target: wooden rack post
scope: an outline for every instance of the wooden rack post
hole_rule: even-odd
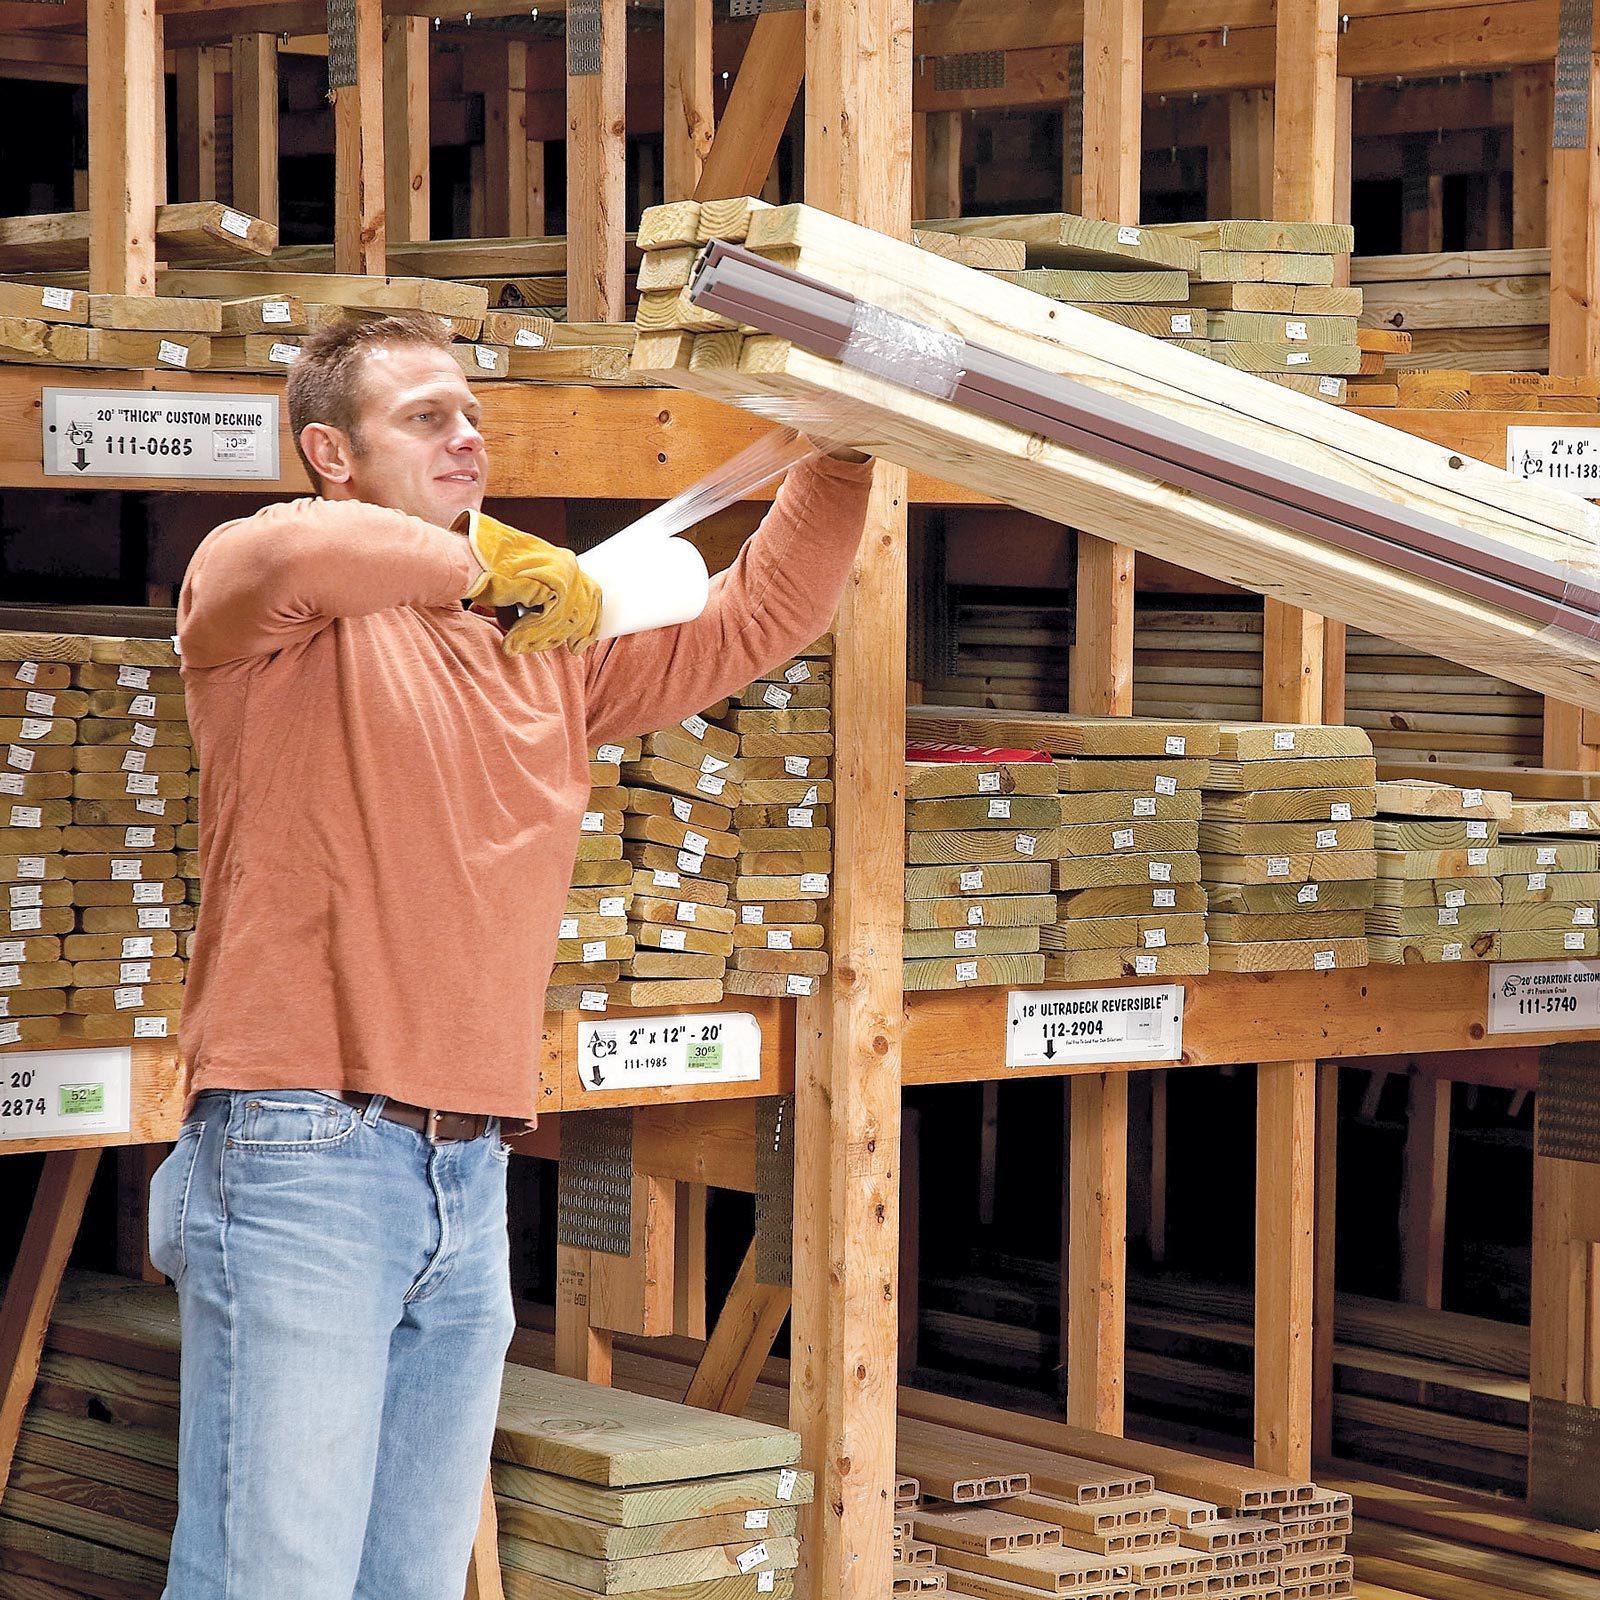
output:
[[[801,1547],[801,1591],[832,1600],[879,1600],[890,1591],[897,1392],[897,1330],[893,1307],[898,1248],[898,1169],[901,1112],[903,804],[906,632],[906,473],[882,462],[876,470],[862,541],[837,619],[834,663],[835,789],[831,971],[816,996],[797,1002],[794,1270],[790,1413],[818,1486]],[[911,0],[813,0],[806,14],[805,172],[809,202],[902,239],[910,230]]]
[[[90,286],[93,293],[152,294],[155,286],[155,212],[158,201],[158,171],[164,173],[164,162],[158,154],[156,91],[160,70],[155,0],[91,0],[88,18],[88,67],[90,202]]]
[[[278,94],[278,40],[275,34],[256,32],[234,35],[231,48],[232,72],[233,150],[232,200],[236,207],[276,225],[279,214],[278,164],[279,136],[277,108]]]
[[[585,0],[582,30],[576,26],[577,17],[569,12],[567,77],[568,315],[574,321],[620,321],[626,317],[625,262],[625,122],[626,9],[622,0]]]
[[[418,241],[431,238],[431,205],[428,18],[420,16],[386,16],[383,27],[383,99],[385,208],[388,236],[396,241]]]
[[[714,143],[712,0],[664,0],[663,17],[664,61],[663,138],[663,172],[664,200],[669,203],[694,197],[706,157]]]
[[[1126,1075],[1091,1074],[1070,1079],[1068,1223],[1063,1240],[1068,1422],[1113,1433],[1122,1432],[1125,1327],[1128,1107]],[[1088,0],[1084,20],[1083,207],[1088,216],[1135,225],[1139,220],[1140,136],[1143,10],[1140,0]],[[1072,708],[1079,713],[1125,715],[1133,712],[1134,551],[1079,531],[1077,535],[1076,639],[1068,678]]]
[[[382,70],[383,65],[381,0],[353,0],[355,15],[356,83],[334,90],[335,136],[335,270],[342,273],[384,273],[386,254]]]

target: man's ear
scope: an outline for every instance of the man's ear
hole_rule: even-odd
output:
[[[309,423],[302,429],[299,442],[316,478],[325,486],[349,483],[355,454],[348,435],[337,427],[321,423]]]

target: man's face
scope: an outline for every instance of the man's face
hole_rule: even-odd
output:
[[[346,484],[331,492],[400,510],[447,528],[461,511],[481,509],[486,490],[488,464],[485,442],[479,430],[482,411],[460,368],[447,352],[433,347],[404,345],[372,347],[364,356],[362,374],[363,402]]]

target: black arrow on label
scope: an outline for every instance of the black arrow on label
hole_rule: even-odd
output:
[[[598,1088],[604,1086],[599,1063],[597,1061],[593,1066],[593,1085]]]
[[[86,471],[89,464],[84,447],[79,446],[76,453],[76,458],[72,464],[81,472]]]
[[[1044,1052],[1047,1060],[1053,1059],[1054,1051],[1053,1038],[1046,1041]]]

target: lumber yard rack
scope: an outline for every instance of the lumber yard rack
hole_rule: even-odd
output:
[[[1339,8],[1307,0],[1175,7],[825,0],[713,26],[710,0],[663,0],[660,94],[622,0],[579,0],[592,53],[481,27],[472,47],[489,109],[478,233],[542,236],[544,148],[564,136],[569,201],[558,300],[573,323],[624,325],[630,317],[627,133],[640,87],[662,114],[664,199],[730,202],[763,190],[803,82],[803,193],[768,190],[904,241],[914,218],[960,214],[964,126],[973,112],[1065,102],[1071,122],[1058,199],[1066,212],[1137,230],[1143,150],[1188,108],[1232,157],[1207,215],[1349,221],[1352,129],[1382,129],[1396,75],[1461,78],[1463,106],[1487,72],[1515,86],[1512,236],[1493,240],[1498,263],[1444,259],[1436,176],[1407,186],[1406,256],[1354,263],[1390,334],[1409,316],[1447,360],[1486,272],[1523,321],[1494,320],[1489,347],[1547,356],[1551,383],[1600,379],[1600,33],[1562,30],[1555,0]],[[1061,1332],[1069,1426],[1111,1437],[1124,1431],[1130,1105],[1167,1077],[1130,1064],[1007,1066],[1005,990],[903,992],[900,954],[909,507],[998,516],[985,495],[885,463],[834,640],[832,972],[807,999],[740,998],[762,1027],[758,1077],[708,1088],[596,1089],[584,1073],[578,1012],[551,1014],[544,1039],[544,1121],[518,1147],[547,1158],[601,1111],[631,1113],[632,1255],[561,1244],[554,1328],[528,1333],[540,1360],[595,1382],[677,1384],[716,1408],[787,1402],[818,1492],[802,1521],[801,1592],[849,1600],[892,1591],[897,1377],[920,1245],[899,1198],[918,1157],[905,1088],[1069,1077]],[[1415,1127],[1406,1229],[1421,1304],[1436,1306],[1450,1081],[1504,1084],[1524,1093],[1595,1070],[1600,1029],[1518,1034],[1514,1051],[1486,1029],[1488,967],[1465,964],[1185,977],[1182,1069],[1242,1065],[1255,1073],[1254,1467],[1286,1483],[1343,1489],[1394,1538],[1369,1548],[1376,1586],[1427,1596],[1419,1571],[1473,1583],[1546,1559],[1591,1582],[1600,1554],[1564,1496],[1600,1429],[1594,1305],[1600,1166],[1555,1140],[1535,1160],[1531,1510],[1333,1473],[1335,1167],[1340,1065],[1410,1076]],[[233,201],[252,223],[277,226],[279,53],[325,50],[330,10],[350,41],[346,81],[333,91],[335,215],[331,249],[306,247],[302,270],[371,276],[429,271],[427,209],[429,36],[529,10],[500,4],[202,4],[195,0],[69,0],[61,6],[0,3],[0,74],[87,84],[90,147],[80,206],[45,242],[82,251],[88,295],[156,300],[185,206],[214,202],[216,91],[224,60],[232,99]],[[485,432],[508,500],[661,499],[696,481],[767,427],[706,397],[635,384],[485,382]],[[8,1142],[6,1151],[46,1159],[0,1318],[0,1463],[14,1446],[102,1148],[114,1145],[131,1222],[119,1261],[141,1275],[139,1194],[177,1122],[175,1051],[167,1040],[134,1043],[130,1127],[112,1138]],[[667,1286],[705,1272],[677,1218],[703,1212],[707,1187],[776,1195],[756,1150],[786,1096],[794,1105],[791,1282],[742,1274],[711,1336]],[[265,372],[45,365],[8,358],[0,370],[0,490],[60,489],[40,464],[39,417],[47,386],[258,396],[282,391]],[[1078,534],[1072,711],[1122,718],[1135,710],[1135,555],[1129,544]],[[1278,724],[1345,722],[1345,625],[1270,598],[1260,616],[1259,717]],[[1424,372],[1402,371],[1395,400],[1357,399],[1357,412],[1497,467],[1523,410],[1442,401]],[[1537,771],[1515,775],[1518,794],[1587,795],[1599,782],[1600,716],[1546,694]],[[1482,580],[1534,610],[1591,609],[1593,595],[1521,560]],[[167,491],[204,509],[226,504],[214,482],[95,477],[96,491]],[[169,197],[161,160],[168,61],[180,80],[180,187]],[[959,1403],[906,1391],[900,1412],[981,1435]],[[447,260],[450,278],[508,280],[482,240]],[[1554,61],[1564,36],[1562,115],[1578,134],[1550,151]],[[303,493],[285,432],[280,477],[250,484],[258,494]],[[1048,1447],[1047,1424],[1017,1418],[1012,1442]],[[719,87],[726,38],[747,41],[730,86]],[[1421,507],[1386,505],[1390,528],[1425,524]],[[473,1593],[501,1593],[493,1562],[480,1561]],[[766,1360],[790,1315],[792,1363]],[[1467,752],[1447,781],[1487,783]]]

